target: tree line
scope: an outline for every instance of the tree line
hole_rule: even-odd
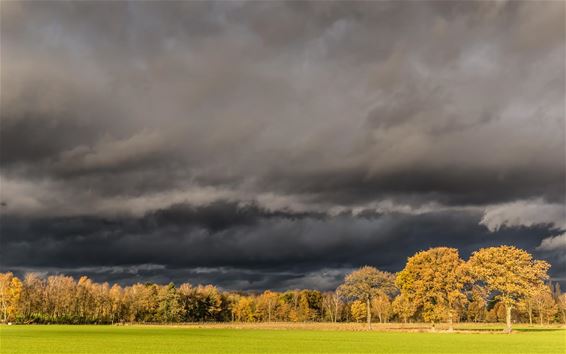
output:
[[[269,290],[259,293],[221,290],[213,285],[169,284],[140,283],[129,286],[95,282],[84,276],[77,280],[65,275],[41,276],[35,273],[27,273],[22,280],[10,273],[0,273],[0,317],[3,322],[30,323],[102,324],[131,322],[144,323],[214,322],[263,322],[282,321],[295,322],[318,321],[336,322],[365,321],[371,328],[371,322],[427,322],[433,325],[442,322],[448,323],[451,330],[454,322],[506,322],[506,331],[510,331],[512,322],[536,323],[545,324],[557,322],[566,323],[566,295],[561,292],[559,284],[548,282],[549,263],[535,259],[526,251],[509,246],[479,249],[466,261],[461,259],[456,248],[439,247],[420,252],[409,258],[403,270],[395,274],[366,266],[349,273],[336,291],[326,292],[308,289],[279,292]]]

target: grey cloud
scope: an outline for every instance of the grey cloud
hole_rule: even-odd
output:
[[[524,226],[529,227],[535,225],[548,225],[559,230],[566,230],[566,206],[561,204],[547,204],[540,200],[520,201],[499,205],[490,206],[486,210],[481,222],[485,226],[492,231],[495,231],[502,227],[511,227]]]
[[[553,254],[535,247],[553,232],[545,227],[533,227],[526,229],[505,229],[492,233],[478,223],[482,214],[466,211],[430,212],[417,215],[397,213],[378,214],[369,210],[357,213],[345,212],[335,216],[314,214],[297,214],[287,211],[270,211],[254,205],[238,205],[231,202],[216,203],[206,206],[177,205],[137,218],[99,218],[91,217],[51,218],[30,221],[22,218],[6,217],[2,220],[2,267],[7,270],[24,268],[54,272],[58,269],[78,269],[72,273],[84,271],[99,277],[106,275],[122,282],[128,282],[143,276],[180,281],[185,275],[190,282],[209,281],[227,287],[241,288],[282,287],[293,284],[306,284],[310,279],[325,289],[336,283],[345,270],[366,264],[371,264],[390,271],[400,271],[407,257],[420,250],[442,245],[458,247],[464,257],[480,247],[509,243],[535,251],[537,257],[554,259]],[[142,268],[128,279],[128,272],[143,264],[156,266]],[[563,275],[560,261],[552,274],[558,277]],[[210,272],[195,274],[197,268],[210,269]],[[332,274],[332,282],[324,272]]]
[[[36,176],[66,180],[70,187],[84,188],[85,184],[104,194],[136,194],[186,185],[187,181],[283,194],[310,194],[314,199],[349,204],[394,196],[407,199],[433,199],[450,204],[485,204],[529,197],[562,198],[564,166],[563,137],[563,44],[558,37],[547,36],[562,23],[553,8],[559,4],[484,5],[363,3],[358,4],[294,3],[281,3],[61,4],[39,4],[7,5],[19,8],[20,16],[32,18],[34,26],[28,29],[11,18],[3,32],[5,73],[3,82],[11,88],[3,105],[3,159],[6,169],[19,160],[21,179]],[[516,31],[536,39],[539,26],[544,44],[522,43]],[[549,20],[537,27],[530,18],[538,14]],[[42,63],[19,60],[23,56],[42,59]],[[163,169],[167,175],[151,173],[156,168]],[[275,11],[280,15],[275,19],[266,15]]]
[[[463,247],[504,242],[523,245],[534,252],[544,237],[556,236],[547,227],[522,220],[492,234],[480,222],[483,209],[525,200],[558,205],[564,204],[566,159],[564,125],[564,4],[559,2],[390,2],[10,2],[2,4],[2,90],[0,138],[1,221],[7,266],[48,267],[161,265],[166,268],[150,270],[172,276],[171,268],[222,267],[247,270],[265,267],[281,273],[300,263],[298,280],[321,268],[346,269],[369,261],[394,270],[399,255],[432,245],[449,244]],[[351,213],[385,201],[397,206],[371,217]],[[397,212],[404,207],[432,209],[417,215]],[[439,230],[438,215],[443,216],[445,231]]]
[[[547,251],[554,251],[556,250],[561,251],[562,255],[566,253],[566,233],[563,233],[563,234],[543,239],[541,243],[537,248],[538,250]]]

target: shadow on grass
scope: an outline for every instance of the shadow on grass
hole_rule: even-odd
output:
[[[547,332],[564,331],[564,329],[558,328],[520,328],[516,329],[513,329],[513,331],[522,332]]]
[[[478,332],[493,333],[505,332],[503,327],[499,328],[460,328],[456,327],[455,330],[462,333],[468,332],[472,332],[476,333]],[[527,328],[521,327],[523,328],[513,328],[513,332],[547,332],[566,331],[566,328]]]

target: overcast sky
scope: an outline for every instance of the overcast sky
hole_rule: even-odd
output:
[[[412,253],[435,246],[458,247],[463,257],[484,246],[514,244],[552,263],[551,277],[566,282],[565,137],[565,2],[491,1],[302,2],[1,2],[0,257],[1,271],[86,274],[97,280],[128,284],[139,281],[213,283],[227,289],[334,288],[350,269],[367,264],[389,271],[399,271]]]

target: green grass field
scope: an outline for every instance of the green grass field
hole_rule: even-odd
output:
[[[361,331],[298,329],[216,328],[149,326],[89,326],[40,325],[36,326],[0,326],[0,353],[118,353],[122,354],[131,353],[514,353],[539,353],[543,354],[566,353],[566,329],[542,329],[520,330],[510,335],[491,333],[430,333],[387,331]]]

